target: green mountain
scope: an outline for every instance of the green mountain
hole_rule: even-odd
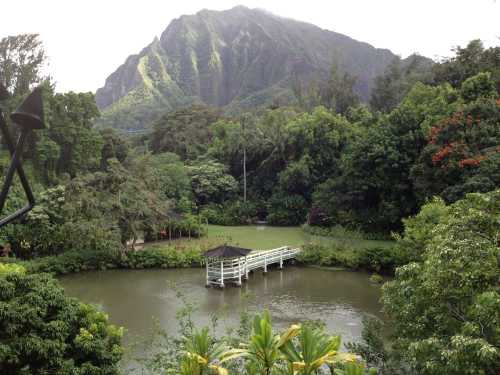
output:
[[[136,55],[132,55],[113,73],[106,79],[105,86],[97,90],[96,101],[103,114],[98,124],[123,129],[142,129],[160,114],[170,110],[195,103],[221,107],[230,112],[252,107],[269,104],[277,98],[282,102],[293,101],[292,79],[327,79],[333,60],[341,70],[357,76],[356,91],[363,100],[368,101],[375,77],[381,74],[396,56],[387,49],[378,49],[340,34],[306,23],[280,17],[259,9],[252,9],[239,6],[226,11],[203,10],[193,15],[183,16],[172,21],[162,35]]]

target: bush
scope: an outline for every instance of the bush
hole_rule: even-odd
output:
[[[381,275],[377,274],[373,274],[370,276],[370,280],[372,283],[381,284],[384,282],[384,278]]]
[[[142,269],[143,268],[176,268],[197,266],[201,265],[203,261],[201,249],[197,248],[181,249],[177,249],[170,247],[165,248],[153,248],[145,250],[123,254],[118,264],[119,267],[124,268]]]
[[[23,263],[29,273],[49,273],[57,275],[73,273],[88,270],[96,270],[116,267],[120,257],[120,251],[114,251],[107,252],[90,250],[88,251],[70,251],[60,255],[37,258],[33,260],[24,262]]]
[[[306,221],[307,209],[307,203],[303,197],[299,195],[287,195],[275,194],[270,199],[268,203],[268,213],[267,220],[270,225],[298,225],[302,224]]]
[[[8,264],[0,263],[0,277],[11,273],[15,273],[24,274],[26,271],[25,267],[22,266],[22,265],[10,263]]]
[[[308,224],[304,224],[302,227],[305,232],[314,235],[337,238],[363,239],[366,240],[387,240],[391,239],[391,235],[380,233],[366,233],[358,229],[351,229],[341,225],[328,226],[328,227],[314,225]]]
[[[206,221],[211,224],[222,225],[240,225],[249,224],[253,222],[257,216],[257,208],[255,203],[251,202],[243,202],[238,200],[224,203],[225,204],[211,204],[206,206],[201,210],[201,214]]]
[[[352,269],[363,269],[374,272],[379,272],[392,274],[397,266],[401,265],[402,260],[394,248],[367,248],[355,249],[336,246],[329,246],[318,244],[310,244],[303,247],[303,251],[298,255],[297,260],[305,264],[327,266],[340,266]]]
[[[190,214],[186,214],[182,219],[162,222],[158,223],[154,228],[150,227],[147,228],[144,233],[144,240],[147,242],[185,237],[186,238],[198,238],[204,236],[206,233],[203,223],[203,218]]]
[[[392,247],[377,247],[375,248],[368,248],[360,250],[358,257],[359,263],[362,268],[377,272],[390,273],[394,272],[395,268],[403,264],[404,260],[398,253],[396,249]]]
[[[93,307],[79,302],[75,299],[66,297],[63,288],[48,274],[25,275],[18,273],[10,273],[0,279],[0,330],[1,334],[0,349],[0,373],[5,375],[24,374],[71,374],[94,375],[113,375],[119,373],[118,363],[122,356],[123,350],[121,345],[122,329],[109,324],[107,316]]]
[[[299,253],[297,260],[302,263],[311,265],[332,266],[340,266],[355,269],[359,269],[359,256],[355,250],[338,247],[329,247],[319,244],[310,244],[303,247],[303,251]]]
[[[72,251],[64,253],[60,255],[43,257],[28,261],[18,261],[17,264],[6,264],[0,263],[0,276],[4,270],[12,270],[12,267],[24,267],[28,273],[48,273],[56,275],[60,275],[73,273],[90,270],[101,270],[117,268],[132,269],[155,268],[175,268],[199,266],[203,263],[202,250],[200,247],[194,247],[178,249],[173,247],[153,247],[139,251],[123,253],[118,251],[114,252],[84,251]],[[11,263],[13,258],[2,258],[2,262],[9,259]]]

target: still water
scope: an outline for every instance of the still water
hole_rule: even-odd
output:
[[[241,310],[247,308],[251,311],[269,310],[276,325],[281,327],[306,320],[322,320],[330,333],[342,334],[342,341],[359,341],[361,332],[363,315],[382,317],[380,310],[380,286],[370,282],[368,274],[345,271],[287,266],[282,270],[273,269],[265,276],[260,272],[251,273],[249,280],[241,288],[229,287],[223,290],[204,288],[205,269],[139,270],[117,270],[79,273],[61,278],[62,284],[69,295],[97,305],[108,314],[112,323],[126,328],[125,345],[135,337],[148,334],[153,327],[155,320],[171,334],[176,334],[178,327],[175,313],[183,307],[183,301],[176,295],[179,290],[185,299],[195,304],[196,308],[192,318],[198,326],[210,325],[212,315],[216,314],[219,319],[218,327],[223,334],[228,327],[237,327]]]

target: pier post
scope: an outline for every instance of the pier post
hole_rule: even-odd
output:
[[[239,257],[238,260],[238,281],[237,285],[240,286],[242,285],[241,280],[241,257]]]
[[[248,264],[247,257],[245,257],[245,280],[248,280],[249,276],[248,268]]]
[[[264,256],[264,274],[267,273],[267,253],[265,253]]]
[[[223,288],[224,288],[224,264],[223,260],[221,260],[220,265],[220,278],[221,276],[220,283],[220,287]]]
[[[206,262],[206,287],[209,287],[210,286],[209,275],[209,259],[207,259]]]
[[[282,269],[283,269],[283,253],[284,252],[280,251],[280,259],[279,268]]]

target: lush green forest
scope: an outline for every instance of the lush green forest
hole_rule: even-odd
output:
[[[31,133],[22,160],[37,197],[37,206],[22,219],[1,229],[0,298],[0,373],[5,374],[116,374],[121,354],[120,329],[110,325],[105,314],[66,296],[55,280],[44,272],[59,274],[89,269],[199,266],[204,245],[133,252],[137,239],[154,240],[205,236],[205,223],[232,226],[264,221],[275,226],[305,226],[304,230],[325,234],[341,230],[364,239],[396,239],[396,246],[377,249],[348,249],[318,244],[305,247],[301,260],[304,264],[343,265],[396,275],[383,289],[383,305],[392,323],[392,338],[382,343],[379,321],[366,322],[364,343],[348,347],[364,359],[347,358],[347,364],[338,364],[339,338],[329,336],[317,327],[292,328],[280,335],[273,333],[269,316],[260,316],[240,338],[249,343],[245,348],[228,350],[234,343],[223,342],[191,327],[182,342],[171,343],[171,358],[183,357],[174,370],[183,374],[226,373],[223,364],[243,356],[246,374],[315,374],[322,365],[329,365],[331,373],[354,375],[377,371],[381,374],[497,374],[500,367],[499,223],[500,205],[500,47],[485,48],[478,39],[454,50],[453,56],[422,69],[394,63],[376,80],[370,103],[362,103],[353,90],[357,77],[339,73],[333,65],[330,80],[294,86],[296,105],[261,107],[231,117],[219,109],[200,105],[169,111],[151,124],[151,131],[137,136],[94,126],[99,114],[93,93],[57,93],[50,77],[44,75],[45,53],[38,35],[21,35],[0,40],[0,106],[13,132],[17,130],[7,117],[35,85],[43,88],[47,129]],[[14,182],[3,215],[23,206],[25,199],[19,181]],[[5,171],[11,159],[8,150],[2,145],[0,167]],[[367,363],[374,371],[352,363]]]

